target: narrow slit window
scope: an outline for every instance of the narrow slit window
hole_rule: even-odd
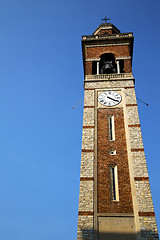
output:
[[[109,133],[108,131],[109,135],[109,140],[113,140],[111,141],[115,140],[115,136],[114,123],[114,116],[108,116],[108,129]]]
[[[110,178],[111,194],[111,200],[114,201],[119,201],[118,185],[118,181],[117,170],[117,165],[110,165]]]

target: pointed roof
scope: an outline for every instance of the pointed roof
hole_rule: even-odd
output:
[[[100,35],[115,34],[120,33],[120,30],[113,25],[114,24],[108,23],[102,23],[93,33],[93,35]]]

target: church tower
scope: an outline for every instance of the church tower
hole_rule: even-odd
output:
[[[135,80],[132,73],[132,64],[133,42],[134,40],[133,33],[122,33],[112,24],[107,22],[105,17],[105,22],[98,27],[92,35],[83,36],[82,39],[83,64],[84,68],[84,107],[83,124],[82,147],[81,162],[80,185],[79,201],[78,224],[77,240],[143,240],[159,239],[157,229],[150,188],[149,180],[144,151],[134,86]]]

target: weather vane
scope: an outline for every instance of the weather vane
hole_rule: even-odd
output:
[[[105,21],[106,24],[108,19],[109,21],[110,19],[111,18],[107,18],[106,15],[104,19],[100,19],[103,20]]]

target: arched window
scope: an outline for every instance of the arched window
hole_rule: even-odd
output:
[[[107,74],[116,73],[117,71],[117,69],[114,55],[111,53],[107,53],[102,55],[101,54],[99,69],[100,67],[100,74]]]

